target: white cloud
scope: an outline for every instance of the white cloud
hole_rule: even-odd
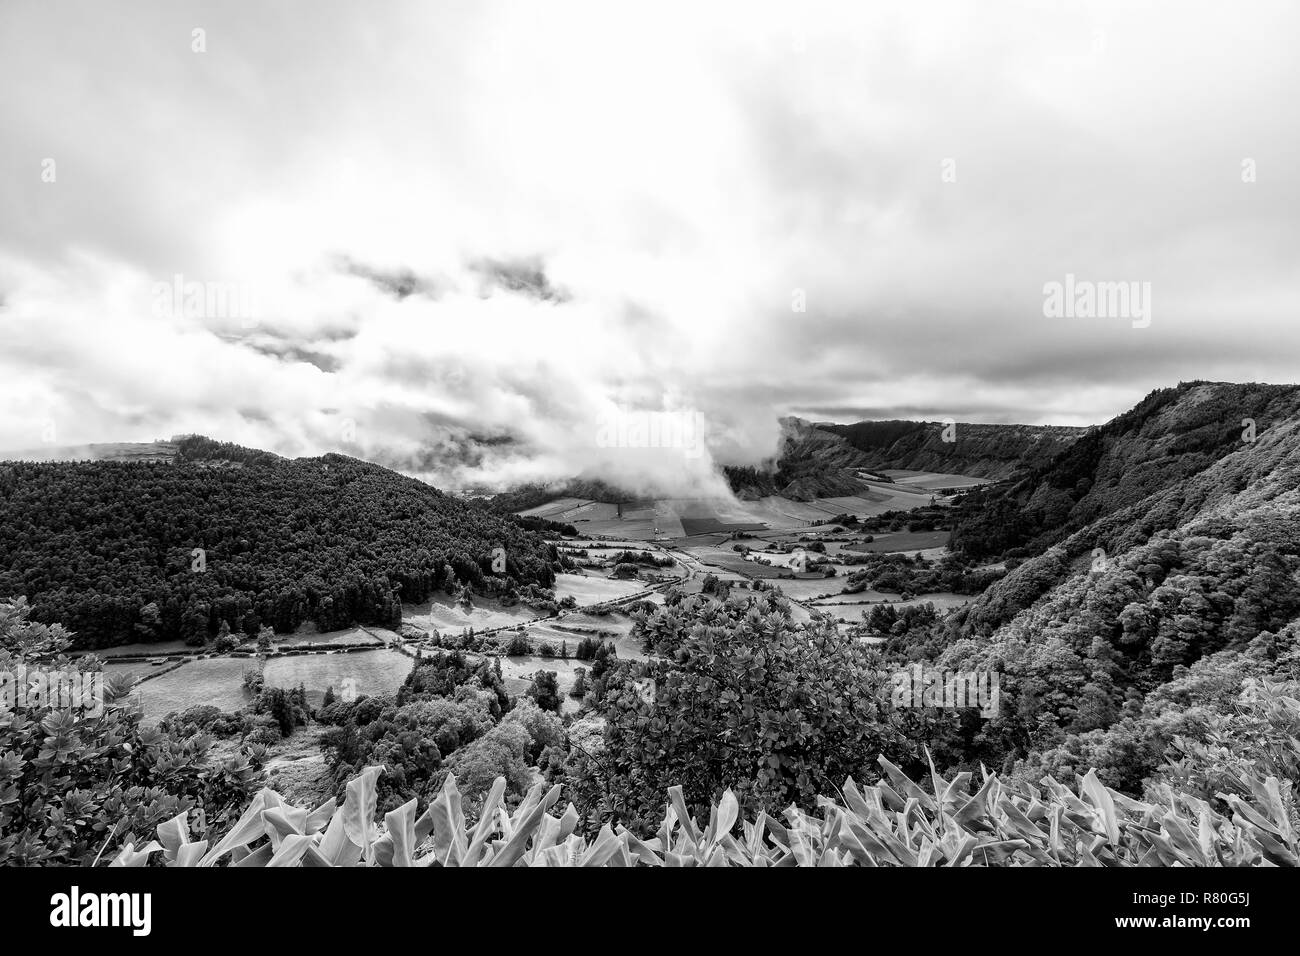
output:
[[[0,171],[0,447],[32,447],[50,420],[67,442],[146,439],[189,430],[295,455],[351,447],[445,483],[539,479],[586,472],[660,488],[713,489],[713,460],[752,462],[774,450],[780,413],[851,417],[854,410],[970,420],[1094,422],[1183,377],[1281,380],[1293,375],[1296,252],[1300,252],[1297,128],[1288,122],[1300,85],[1288,42],[1300,16],[1283,4],[1229,17],[1213,6],[1100,4],[1048,13],[1031,6],[662,4],[354,5],[284,3],[256,18],[207,4],[12,4],[0,11],[0,83],[23,94],[0,102],[6,147]],[[1066,274],[1153,283],[1151,328],[1044,319],[1041,286]],[[613,454],[595,440],[599,420],[617,407],[706,416],[710,455]],[[251,330],[231,316],[160,319],[149,311],[152,286],[176,276],[256,288],[261,321]],[[485,262],[541,264],[551,297],[484,280]],[[190,52],[190,29],[207,29],[207,53]],[[1257,161],[1258,182],[1240,182],[1241,158]],[[40,182],[44,157],[57,159],[57,182]],[[790,310],[795,288],[807,293],[807,312]],[[340,444],[345,422],[355,422],[355,444]],[[395,276],[390,288],[356,273]]]

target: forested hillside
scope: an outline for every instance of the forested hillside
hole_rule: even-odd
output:
[[[857,479],[857,471],[869,467],[869,459],[842,439],[798,418],[788,417],[781,419],[782,432],[780,448],[775,461],[765,468],[727,466],[723,470],[733,492],[742,499],[755,499],[768,495],[780,495],[796,500],[859,494],[864,487]]]
[[[37,606],[39,620],[67,624],[83,647],[183,638],[199,644],[223,623],[253,635],[263,623],[287,633],[309,619],[324,631],[355,623],[396,624],[402,602],[418,602],[453,583],[478,585],[490,578],[493,548],[506,549],[506,576],[521,584],[553,582],[552,554],[542,539],[513,521],[381,467],[339,455],[294,460],[197,437],[183,440],[175,463],[78,462],[72,463],[0,462],[0,596],[25,595]]]
[[[945,441],[943,423],[910,421],[870,421],[847,425],[808,422],[794,417],[783,418],[780,450],[768,467],[727,467],[723,469],[733,491],[744,500],[775,494],[797,500],[860,494],[863,487],[857,476],[861,470],[878,474],[891,469],[926,471],[999,479],[1014,476],[1050,461],[1086,430],[1061,426],[958,424],[950,434],[954,441]]]
[[[1243,722],[1242,696],[1257,693],[1262,681],[1294,681],[1300,674],[1300,409],[1295,388],[1192,383],[1154,393],[1136,408],[1081,440],[1051,465],[1001,494],[968,496],[967,516],[954,535],[955,542],[994,555],[1013,542],[1019,552],[1041,549],[944,622],[891,633],[890,652],[956,669],[991,669],[1003,674],[1001,714],[981,724],[952,725],[944,759],[1007,766],[1019,760],[1035,772],[1095,768],[1106,783],[1136,793],[1160,764],[1213,731],[1255,758],[1268,740],[1294,732],[1290,721],[1258,716]],[[1242,418],[1255,419],[1254,437],[1244,440]],[[990,508],[1000,519],[983,519],[977,508]]]
[[[866,421],[847,425],[818,423],[817,428],[839,436],[862,454],[863,466],[870,469],[898,469],[928,471],[998,479],[1010,477],[1027,468],[1038,467],[1050,461],[1085,433],[1086,429],[1063,426],[1050,426],[955,423],[950,434],[953,440],[945,440],[943,423],[907,421]]]
[[[1242,490],[1258,470],[1247,462],[1255,451],[1273,446],[1269,431],[1292,423],[1300,414],[1300,389],[1294,386],[1246,385],[1195,382],[1153,392],[1134,408],[1080,438],[1057,457],[1035,469],[1009,488],[985,488],[967,494],[959,504],[952,547],[974,556],[1035,555],[1095,521],[1122,512],[1124,517],[1115,530],[1137,523],[1147,536],[1163,528],[1170,528],[1192,512],[1182,498],[1185,483],[1198,478],[1197,501]],[[1200,480],[1201,473],[1229,455],[1242,466],[1219,475],[1220,484]]]

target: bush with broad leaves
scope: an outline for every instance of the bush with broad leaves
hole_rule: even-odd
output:
[[[1091,771],[1070,788],[1048,777],[1037,786],[1009,783],[990,773],[977,783],[965,771],[948,779],[933,770],[923,787],[882,757],[885,780],[861,789],[849,778],[837,798],[821,797],[816,815],[791,807],[782,814],[745,816],[730,789],[710,808],[707,826],[693,819],[679,787],[670,788],[662,822],[654,832],[641,835],[605,824],[590,842],[576,832],[580,817],[572,804],[555,816],[561,788],[535,784],[512,813],[504,806],[505,778],[496,779],[474,823],[467,822],[455,776],[448,776],[435,801],[417,818],[415,799],[386,813],[382,827],[374,822],[379,767],[371,767],[349,782],[341,809],[331,800],[312,811],[290,806],[273,790],[261,790],[236,824],[213,846],[205,839],[192,842],[184,811],[158,828],[156,841],[124,848],[111,865],[230,866],[1064,866],[1295,866],[1300,864],[1300,842],[1291,820],[1295,802],[1291,783],[1273,777],[1248,779],[1249,796],[1227,795],[1225,812],[1165,786],[1151,803],[1134,800],[1104,786]]]

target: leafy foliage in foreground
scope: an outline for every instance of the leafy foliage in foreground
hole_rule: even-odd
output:
[[[210,738],[201,734],[182,739],[141,724],[139,714],[113,702],[124,687],[109,680],[104,692],[108,702],[99,716],[75,716],[72,711],[49,708],[0,711],[0,865],[89,865],[107,849],[107,857],[135,834],[144,834],[179,812],[198,808],[215,833],[236,818],[249,799],[261,768],[257,753],[241,752],[219,761],[209,757]],[[0,604],[0,672],[15,673],[33,650],[58,655],[71,638],[58,624],[52,627],[29,621],[30,607],[22,600]],[[94,669],[99,665],[92,659],[69,660],[59,655],[42,665],[52,670]]]
[[[692,818],[679,787],[672,787],[662,825],[645,840],[623,827],[604,826],[590,843],[575,832],[580,816],[571,803],[561,815],[552,814],[562,788],[536,784],[511,814],[502,804],[507,781],[498,777],[472,826],[465,818],[455,777],[448,777],[435,802],[417,819],[415,799],[387,813],[382,829],[373,823],[380,767],[370,767],[349,783],[342,808],[332,800],[312,811],[289,806],[274,790],[261,790],[236,824],[213,847],[205,840],[190,842],[185,811],[158,828],[158,840],[123,849],[112,865],[141,867],[155,859],[172,866],[626,866],[1294,866],[1300,863],[1291,781],[1247,777],[1247,795],[1225,794],[1223,810],[1163,784],[1149,802],[1134,800],[1104,786],[1091,771],[1072,789],[1047,776],[1039,786],[1010,782],[988,773],[972,793],[972,775],[963,771],[948,780],[932,770],[928,790],[881,757],[887,780],[861,789],[849,778],[839,799],[821,797],[816,815],[791,807],[779,818],[761,812],[743,821],[737,799],[729,789],[710,809],[707,827]]]

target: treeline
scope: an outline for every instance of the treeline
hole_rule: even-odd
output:
[[[436,591],[471,586],[496,591],[529,584],[553,585],[555,553],[540,537],[513,521],[381,467],[338,455],[291,460],[202,438],[183,439],[177,463],[7,463],[0,466],[0,596],[25,595],[37,606],[40,621],[63,623],[76,632],[81,648],[180,639],[200,645],[223,626],[254,636],[264,624],[284,634],[311,620],[322,631],[362,623],[393,627],[400,619],[401,603],[426,601]]]

